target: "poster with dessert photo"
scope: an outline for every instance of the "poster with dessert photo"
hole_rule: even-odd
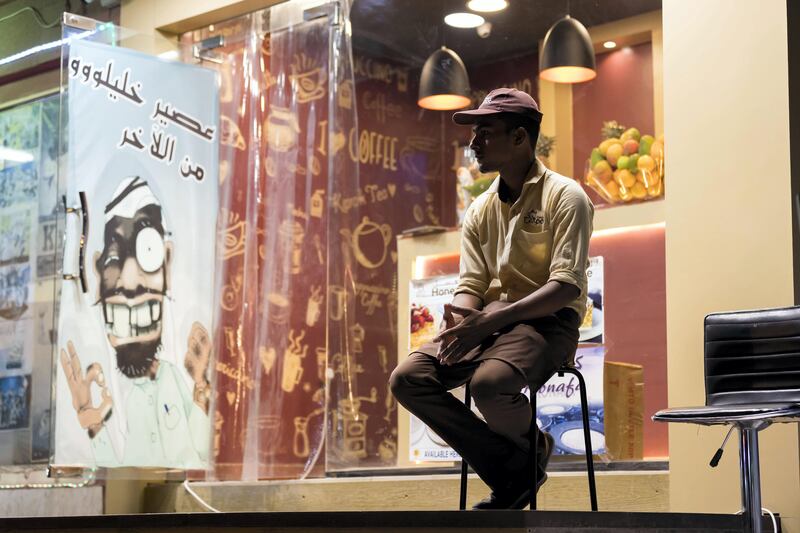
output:
[[[410,281],[410,325],[409,350],[414,351],[427,342],[431,341],[436,335],[444,313],[444,305],[451,302],[454,292],[458,285],[458,274],[453,274],[424,279]]]
[[[574,375],[566,373],[562,376],[554,374],[537,392],[537,423],[540,429],[549,433],[554,439],[556,455],[580,455],[585,453],[585,447],[579,382]],[[583,375],[586,385],[591,448],[594,454],[600,454],[605,452],[604,382],[603,377],[606,347],[601,345],[579,347],[575,356],[575,366]]]
[[[589,268],[587,269],[588,283],[586,309],[582,323],[579,329],[579,343],[602,344],[604,337],[604,266],[603,256],[598,256],[589,258]]]
[[[444,313],[444,305],[451,302],[454,292],[458,285],[458,274],[454,274],[410,281],[409,299],[410,315],[409,351],[413,351],[435,338]],[[409,461],[452,461],[460,459],[459,455],[428,427],[411,413],[409,419]],[[453,393],[463,401],[463,387]]]

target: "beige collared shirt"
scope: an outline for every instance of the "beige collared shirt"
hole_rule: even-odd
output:
[[[584,317],[587,294],[587,277],[589,241],[592,233],[593,207],[587,195],[576,181],[547,169],[537,160],[523,186],[522,193],[513,205],[503,202],[498,195],[500,177],[469,206],[463,222],[460,267],[460,282],[456,291],[475,295],[483,300],[484,305],[499,300],[512,302],[522,299],[553,280],[572,284],[580,289],[580,296],[567,307],[576,311],[580,317]]]

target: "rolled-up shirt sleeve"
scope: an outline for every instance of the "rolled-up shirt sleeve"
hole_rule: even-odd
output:
[[[472,203],[465,214],[462,228],[459,284],[454,294],[463,293],[471,294],[483,300],[490,283],[490,279],[487,264],[484,257],[480,242],[476,220],[476,212],[477,202]]]
[[[556,281],[568,283],[577,286],[584,296],[587,289],[587,275],[589,248],[589,244],[593,228],[593,206],[584,191],[578,187],[570,187],[562,192],[558,199],[552,222],[553,242],[549,281]]]

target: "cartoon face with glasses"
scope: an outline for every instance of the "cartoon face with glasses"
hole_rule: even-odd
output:
[[[94,254],[94,264],[99,284],[99,304],[102,309],[108,341],[116,352],[118,369],[127,377],[134,378],[146,375],[150,370],[161,343],[164,298],[167,292],[172,253],[172,243],[166,242],[161,208],[145,181],[138,177],[122,181],[112,201],[105,208],[104,249]]]
[[[94,254],[93,262],[98,283],[98,305],[102,312],[107,339],[116,356],[116,368],[135,385],[125,400],[126,425],[129,431],[124,457],[119,463],[125,465],[170,465],[172,457],[179,461],[187,439],[200,459],[207,454],[209,386],[206,374],[211,352],[211,340],[205,328],[196,321],[191,329],[183,364],[194,383],[194,392],[189,392],[173,364],[160,358],[164,318],[173,252],[173,244],[165,239],[169,234],[165,227],[161,206],[147,182],[137,176],[124,179],[105,208],[104,248]],[[112,400],[100,363],[89,364],[84,377],[78,356],[72,343],[68,341],[67,352],[61,351],[61,361],[81,426],[87,430],[97,451],[104,439],[97,438],[112,413]],[[95,408],[91,396],[92,382],[101,388],[101,404]]]

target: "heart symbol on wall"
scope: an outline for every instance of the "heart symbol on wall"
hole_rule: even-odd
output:
[[[336,154],[341,149],[345,147],[347,141],[344,133],[338,131],[334,134],[333,141],[333,153]]]
[[[259,347],[259,357],[262,363],[265,373],[269,374],[274,365],[276,358],[276,353],[274,348]]]
[[[387,187],[390,197],[394,197],[395,195],[396,189],[396,185],[391,183],[389,183],[388,185],[387,183]]]
[[[236,393],[231,391],[230,391],[226,393],[226,397],[228,401],[229,405],[233,405],[234,402],[236,398]]]

